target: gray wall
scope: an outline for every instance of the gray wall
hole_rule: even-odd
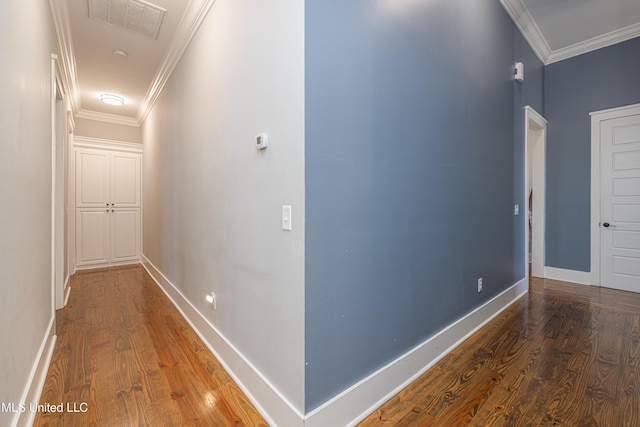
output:
[[[640,103],[640,37],[632,40],[550,65],[545,68],[545,116],[549,120],[547,139],[547,183],[546,266],[590,272],[590,112],[636,103]]]
[[[26,0],[17,2],[0,1],[0,79],[4,93],[0,101],[0,194],[5,205],[0,213],[0,304],[0,402],[18,404],[28,383],[30,374],[49,325],[53,318],[51,294],[51,98],[50,69],[51,53],[55,53],[55,35],[47,1]],[[11,425],[14,414],[0,411],[0,426]]]
[[[514,42],[515,27],[497,0],[465,0],[420,2],[327,0],[306,2],[306,297],[305,327],[306,353],[306,410],[312,409],[400,355],[522,278],[521,253],[513,249],[525,239],[513,218],[513,200],[524,201],[522,191],[513,186],[517,170],[514,159],[522,157],[522,147],[514,147],[514,105],[529,102],[541,107],[541,71],[536,63],[530,90],[516,99],[511,78],[514,56],[532,57],[517,37],[518,51]],[[477,278],[484,277],[485,293],[477,294]],[[516,145],[523,145],[520,134]]]
[[[167,83],[161,95],[143,125],[144,155],[144,254],[245,358],[301,413],[304,408],[304,97],[304,4],[297,0],[223,0],[214,4]],[[281,230],[281,205],[292,205],[292,231]],[[270,146],[264,152],[255,149],[255,136],[262,131],[270,135]],[[203,299],[211,290],[217,294],[217,310],[213,311]],[[230,365],[242,377],[245,371],[241,367]]]

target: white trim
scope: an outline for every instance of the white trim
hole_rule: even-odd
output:
[[[500,2],[511,18],[538,58],[546,65],[573,57],[622,42],[640,36],[640,23],[633,24],[624,28],[618,29],[566,47],[554,50],[551,49],[539,28],[531,16],[528,10],[521,0],[500,0]]]
[[[156,74],[140,106],[136,115],[136,120],[139,125],[143,123],[159,96],[170,76],[208,12],[215,2],[215,0],[191,0],[189,3],[181,21],[168,47]]]
[[[100,269],[114,267],[119,267],[131,265],[138,265],[142,263],[142,259],[134,259],[132,260],[121,261],[105,262],[99,262],[91,264],[83,264],[76,266],[76,271],[82,271],[87,270]],[[137,208],[131,208],[134,209],[139,209]]]
[[[528,292],[528,278],[525,277],[501,293],[398,358],[338,395],[318,408],[312,411],[306,416],[305,427],[346,426],[354,426],[392,397],[414,381],[436,363],[482,327]]]
[[[20,401],[15,403],[24,403],[27,409],[24,413],[17,412],[11,424],[12,427],[23,426],[32,426],[35,418],[36,412],[32,412],[28,410],[30,402],[38,403],[42,393],[57,337],[54,333],[55,323],[55,317],[52,317],[47,328],[46,332],[33,365],[27,382]]]
[[[534,243],[531,248],[538,249],[532,260],[532,270],[531,275],[537,277],[544,277],[545,250],[546,210],[546,130],[547,120],[533,108],[529,106],[525,106],[524,141],[524,188],[525,204],[524,215],[528,215],[524,222],[525,244],[525,268],[528,272],[529,254],[529,236],[528,227],[529,221],[528,217],[529,207],[529,161],[528,157],[529,149],[529,144],[534,144],[536,141],[529,141],[529,131],[542,132],[539,144],[538,150],[534,151],[533,168],[533,177],[542,177],[542,184],[537,190],[537,208],[534,214],[534,226],[532,238]],[[534,126],[529,126],[532,122]]]
[[[550,279],[580,284],[589,285],[598,285],[591,282],[591,273],[573,270],[564,269],[560,268],[545,266],[545,278]]]
[[[128,142],[81,136],[74,136],[73,147],[76,148],[104,149],[129,152],[143,154],[143,144]]]
[[[64,302],[63,307],[65,307],[67,305],[71,290],[70,283],[70,276],[67,276],[64,287]]]
[[[142,265],[246,395],[271,426],[322,427],[329,425],[353,426],[421,375],[438,361],[528,292],[528,279],[524,278],[504,291],[400,357],[343,392],[305,416],[291,404],[263,374],[199,312],[173,283],[168,279],[143,255]]]
[[[53,0],[49,0],[50,7],[57,37],[58,52],[60,53],[60,71],[64,86],[70,94],[70,103],[73,111],[77,112],[80,105],[79,85],[78,84],[77,73],[70,21],[66,1]]]
[[[521,0],[500,0],[500,2],[533,51],[540,61],[546,64],[546,62],[552,52],[542,33],[524,5]]]
[[[57,138],[56,131],[56,105],[58,86],[56,78],[57,72],[56,72],[58,56],[55,54],[51,54],[50,97],[51,137],[50,141],[51,151],[51,244],[51,294],[52,302],[51,313],[55,318],[56,302],[56,237],[56,179],[57,166],[56,151],[56,142]]]
[[[546,65],[573,57],[599,49],[629,40],[636,37],[640,36],[640,22],[621,29],[615,30],[605,34],[559,49],[553,51],[545,63]]]
[[[608,120],[628,116],[640,114],[640,103],[631,105],[597,111],[590,113],[591,119],[591,228],[591,252],[590,263],[591,261],[590,283],[600,287],[601,283],[600,270],[600,264],[601,258],[600,253],[601,247],[600,231],[601,212],[600,214],[601,205],[600,183],[601,177],[600,166],[601,126],[602,122]]]
[[[106,113],[83,109],[82,109],[76,114],[76,118],[98,121],[122,125],[135,127],[139,127],[139,123],[137,122],[135,118],[112,114]]]
[[[166,295],[205,344],[266,420],[271,426],[304,427],[304,417],[277,389],[227,338],[198,311],[176,286],[159,271],[149,260],[146,256],[142,255],[142,264],[145,269]]]

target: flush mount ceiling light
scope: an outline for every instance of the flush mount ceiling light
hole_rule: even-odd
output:
[[[110,94],[101,94],[100,97],[101,101],[110,105],[113,105],[120,106],[124,104],[124,98],[121,97],[116,95]]]
[[[124,50],[118,49],[114,49],[113,51],[113,55],[118,58],[125,59],[126,59],[128,55]]]

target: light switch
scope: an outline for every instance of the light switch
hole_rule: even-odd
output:
[[[519,215],[519,204],[515,204],[514,207],[514,215]]]
[[[292,230],[291,219],[291,206],[282,206],[282,229],[287,231],[291,231]]]

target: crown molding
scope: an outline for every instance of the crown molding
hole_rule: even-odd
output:
[[[509,15],[540,61],[546,64],[548,59],[552,52],[542,33],[521,0],[500,0],[500,2]]]
[[[553,51],[546,62],[546,65],[583,54],[629,40],[640,36],[640,22],[627,27],[607,33],[567,47]]]
[[[76,114],[76,118],[92,120],[122,125],[138,127],[140,126],[139,122],[135,118],[111,114],[89,110],[82,109]]]
[[[61,0],[49,0],[50,7],[57,38],[58,50],[58,61],[60,74],[64,88],[68,93],[72,110],[75,113],[80,110],[80,104],[79,89],[73,43],[68,11],[67,10],[66,2]]]
[[[640,36],[640,23],[636,24],[617,30],[559,49],[551,50],[542,33],[531,16],[529,12],[521,0],[500,0],[500,2],[524,37],[538,58],[546,65],[586,53]]]
[[[143,153],[143,145],[140,143],[136,143],[124,141],[119,141],[107,139],[82,136],[74,136],[73,145],[76,148],[108,149],[120,151]]]
[[[182,18],[180,23],[157,72],[140,106],[136,115],[136,122],[141,125],[146,118],[159,96],[170,76],[211,7],[215,2],[215,0],[191,0]]]

